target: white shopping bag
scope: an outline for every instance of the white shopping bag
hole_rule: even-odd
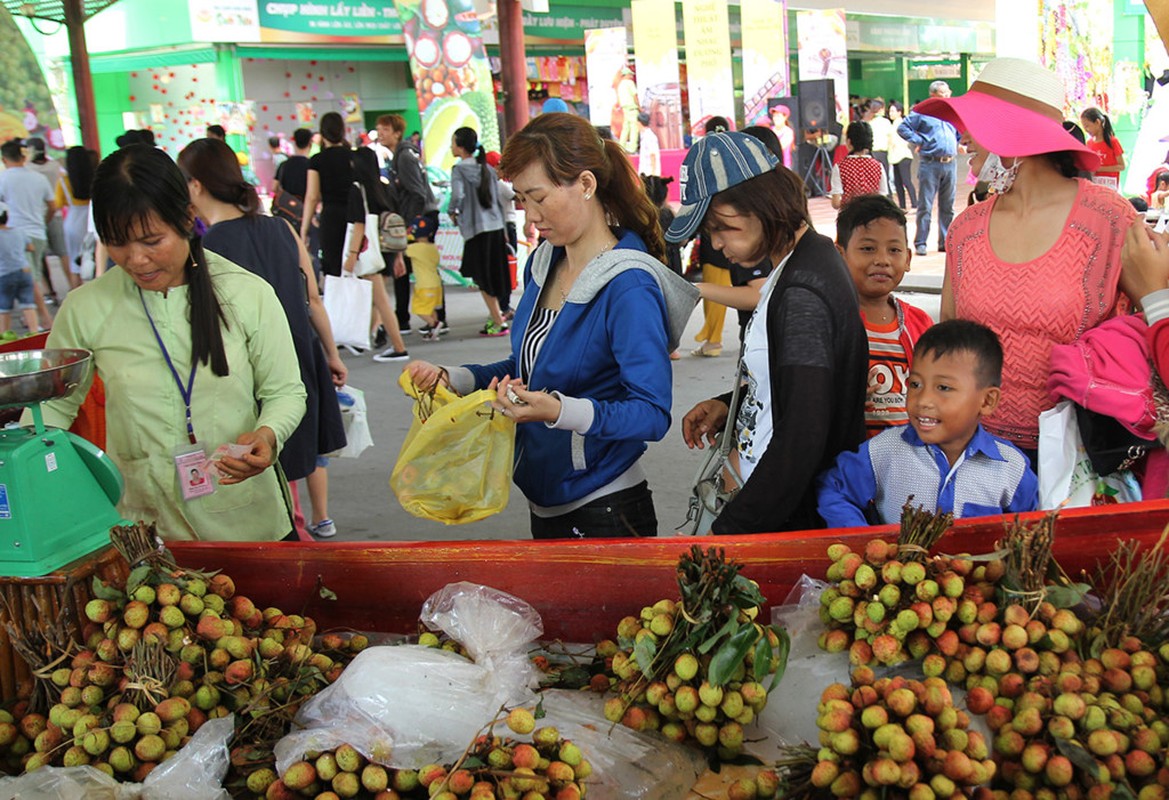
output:
[[[357,458],[366,449],[373,446],[369,428],[363,390],[346,385],[337,391],[347,443],[343,448],[326,455],[330,457],[347,458]]]
[[[370,336],[370,327],[372,316],[372,284],[368,281],[343,272],[342,277],[326,276],[324,286],[324,305],[332,327],[334,339],[338,346],[346,345],[367,350],[371,347]]]
[[[1102,477],[1096,473],[1082,441],[1074,405],[1071,401],[1065,400],[1039,415],[1039,467],[1038,471],[1039,505],[1040,510],[1054,509],[1065,503],[1069,507],[1084,507],[1138,501],[1143,498],[1139,484],[1130,470],[1124,469]]]

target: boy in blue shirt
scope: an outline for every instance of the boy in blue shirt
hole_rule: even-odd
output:
[[[907,499],[932,511],[953,513],[956,518],[1032,511],[1038,506],[1037,480],[1025,455],[1009,442],[986,432],[979,421],[994,412],[1000,397],[1002,349],[996,335],[986,327],[967,320],[950,320],[927,329],[916,344],[907,387],[908,426],[889,429],[863,443],[857,452],[841,453],[833,467],[818,478],[818,510],[828,527],[848,527],[896,522]]]
[[[11,311],[19,307],[25,327],[30,332],[38,331],[33,283],[28,257],[31,247],[28,238],[21,232],[8,226],[8,207],[0,201],[0,331],[8,331],[11,325]]]

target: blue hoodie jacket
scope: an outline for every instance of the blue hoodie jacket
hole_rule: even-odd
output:
[[[574,284],[537,357],[527,384],[530,389],[559,392],[565,409],[559,423],[575,425],[577,429],[557,429],[540,422],[517,426],[514,480],[530,502],[547,508],[574,502],[606,486],[631,468],[646,449],[646,442],[661,440],[669,429],[672,400],[672,370],[669,357],[699,296],[696,289],[645,253],[643,241],[633,232],[618,231],[618,246],[596,258]],[[545,242],[529,260],[525,290],[516,311],[511,334],[511,355],[503,361],[450,372],[456,389],[480,388],[486,388],[492,379],[518,375],[519,352],[532,313],[551,268],[565,253]]]

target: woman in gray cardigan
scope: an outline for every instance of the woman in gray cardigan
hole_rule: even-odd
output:
[[[504,216],[498,190],[496,173],[486,162],[486,156],[474,129],[462,126],[453,134],[451,147],[452,153],[461,160],[453,166],[449,212],[465,241],[461,274],[477,284],[491,317],[479,334],[486,336],[501,336],[507,334],[508,326],[502,315],[498,298],[506,282],[510,289],[510,274],[507,263]]]

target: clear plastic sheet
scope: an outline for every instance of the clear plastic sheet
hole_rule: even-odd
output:
[[[778,747],[818,742],[819,730],[816,725],[817,709],[823,690],[832,683],[851,684],[851,668],[847,651],[831,654],[819,649],[818,638],[824,628],[819,616],[819,598],[828,583],[803,575],[786,598],[785,604],[772,608],[772,623],[785,627],[791,638],[791,648],[784,676],[769,696],[767,705],[758,717],[758,726],[766,739],[751,743],[745,750],[763,759],[774,758]],[[899,674],[911,679],[922,680],[921,661],[910,661],[893,668],[876,666],[875,671],[878,676]],[[981,731],[989,743],[993,738],[983,716],[971,715],[970,730]],[[952,684],[951,691],[955,707],[965,708],[965,690]]]
[[[538,726],[555,726],[563,737],[576,743],[594,770],[588,781],[588,798],[598,800],[636,800],[641,797],[659,800],[682,800],[708,766],[706,760],[699,750],[671,742],[655,734],[638,733],[619,724],[615,726],[603,717],[604,697],[590,692],[563,690],[548,690],[540,694],[546,717],[537,721]]]
[[[537,675],[527,656],[533,640],[543,632],[542,623],[537,612],[521,600],[495,589],[465,582],[448,585],[427,600],[423,608],[423,620],[461,642],[475,658],[475,664],[450,651],[414,645],[367,648],[345,670],[339,680],[305,703],[294,722],[304,729],[287,735],[276,747],[277,769],[280,774],[307,751],[325,750],[347,742],[371,760],[391,767],[417,769],[430,763],[450,763],[456,760],[483,726],[493,719],[502,705],[531,704]]]
[[[168,800],[230,800],[230,795],[221,787],[229,766],[228,742],[234,732],[234,716],[230,715],[203,724],[179,753],[153,770],[143,783],[121,783],[90,766],[64,768],[46,767],[22,776],[0,779],[0,800]]]

